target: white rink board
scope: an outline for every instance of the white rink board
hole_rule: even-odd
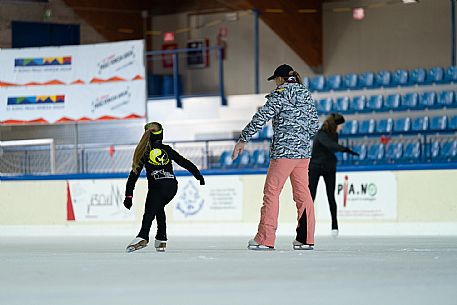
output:
[[[243,195],[243,185],[239,176],[212,176],[206,179],[206,185],[200,186],[198,181],[193,177],[178,177],[179,185],[178,192],[171,204],[173,204],[173,219],[176,221],[242,221]]]
[[[336,177],[335,198],[337,204],[338,218],[341,220],[395,220],[397,217],[397,181],[395,173],[386,171],[378,172],[361,172],[337,173]],[[331,220],[324,181],[322,177],[319,182],[315,203],[315,212],[317,220]]]

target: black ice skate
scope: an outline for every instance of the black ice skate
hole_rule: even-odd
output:
[[[300,242],[296,240],[294,240],[293,243],[293,249],[296,250],[312,250],[314,249],[314,245],[309,244],[305,244]]]
[[[148,241],[142,238],[138,237],[137,237],[127,246],[126,251],[128,253],[139,250],[147,246],[148,245]]]

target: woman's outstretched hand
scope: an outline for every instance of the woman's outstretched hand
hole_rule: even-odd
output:
[[[243,152],[246,144],[246,142],[240,140],[240,141],[237,142],[233,150],[232,155],[232,160],[235,160],[238,156],[240,154]]]

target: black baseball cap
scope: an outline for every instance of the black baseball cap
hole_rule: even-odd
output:
[[[267,79],[269,81],[274,79],[277,77],[288,77],[290,72],[295,70],[290,66],[286,64],[282,64],[275,69],[274,74]]]

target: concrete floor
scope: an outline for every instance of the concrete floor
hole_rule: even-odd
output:
[[[293,251],[291,246],[292,238],[280,236],[277,241],[276,250],[265,252],[246,250],[247,237],[187,237],[171,238],[166,253],[158,253],[151,247],[129,254],[123,252],[130,239],[125,237],[0,237],[0,304],[4,305],[143,304],[171,305],[304,304],[316,305],[323,304],[373,305],[404,304],[457,304],[457,237],[341,237],[337,239],[322,237],[317,239],[315,251]]]

